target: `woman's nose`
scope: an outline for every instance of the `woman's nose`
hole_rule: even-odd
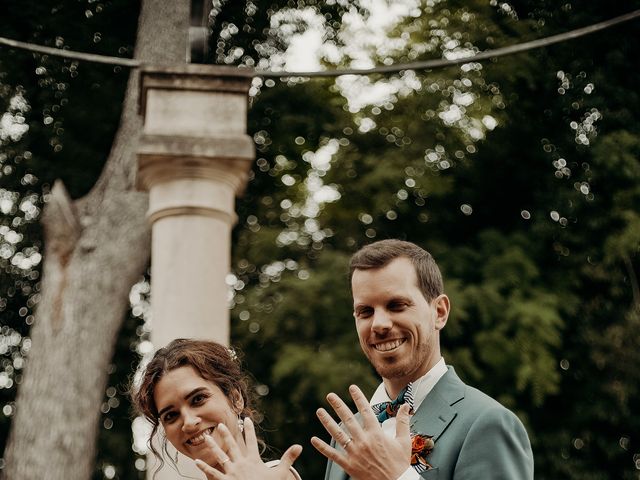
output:
[[[183,413],[184,422],[183,420],[182,430],[185,432],[190,432],[196,430],[201,421],[199,416],[190,411],[188,411]]]

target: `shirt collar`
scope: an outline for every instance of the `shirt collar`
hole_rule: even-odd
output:
[[[424,399],[442,377],[447,372],[447,368],[443,357],[424,375],[413,382],[412,383],[414,406],[414,410],[417,411]],[[371,406],[372,405],[379,403],[391,401],[391,400],[384,386],[384,383],[381,383],[374,393],[370,401]]]

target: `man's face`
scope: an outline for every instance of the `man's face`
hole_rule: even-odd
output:
[[[362,350],[378,373],[384,379],[403,388],[409,382],[421,377],[440,359],[439,332],[445,325],[449,310],[449,301],[446,295],[440,295],[429,303],[418,288],[417,277],[414,266],[408,258],[398,257],[382,268],[361,270],[355,270],[352,277],[352,287],[355,323]]]

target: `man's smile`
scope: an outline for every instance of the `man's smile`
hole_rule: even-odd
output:
[[[381,352],[387,352],[392,351],[396,349],[406,342],[407,338],[399,338],[401,339],[396,339],[383,342],[382,343],[372,344],[372,346],[376,351]]]

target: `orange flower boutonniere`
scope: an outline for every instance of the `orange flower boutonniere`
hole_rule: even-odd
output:
[[[425,471],[434,468],[426,460],[426,456],[432,452],[434,445],[433,437],[428,435],[414,434],[412,438],[411,464],[413,468],[419,472]]]

